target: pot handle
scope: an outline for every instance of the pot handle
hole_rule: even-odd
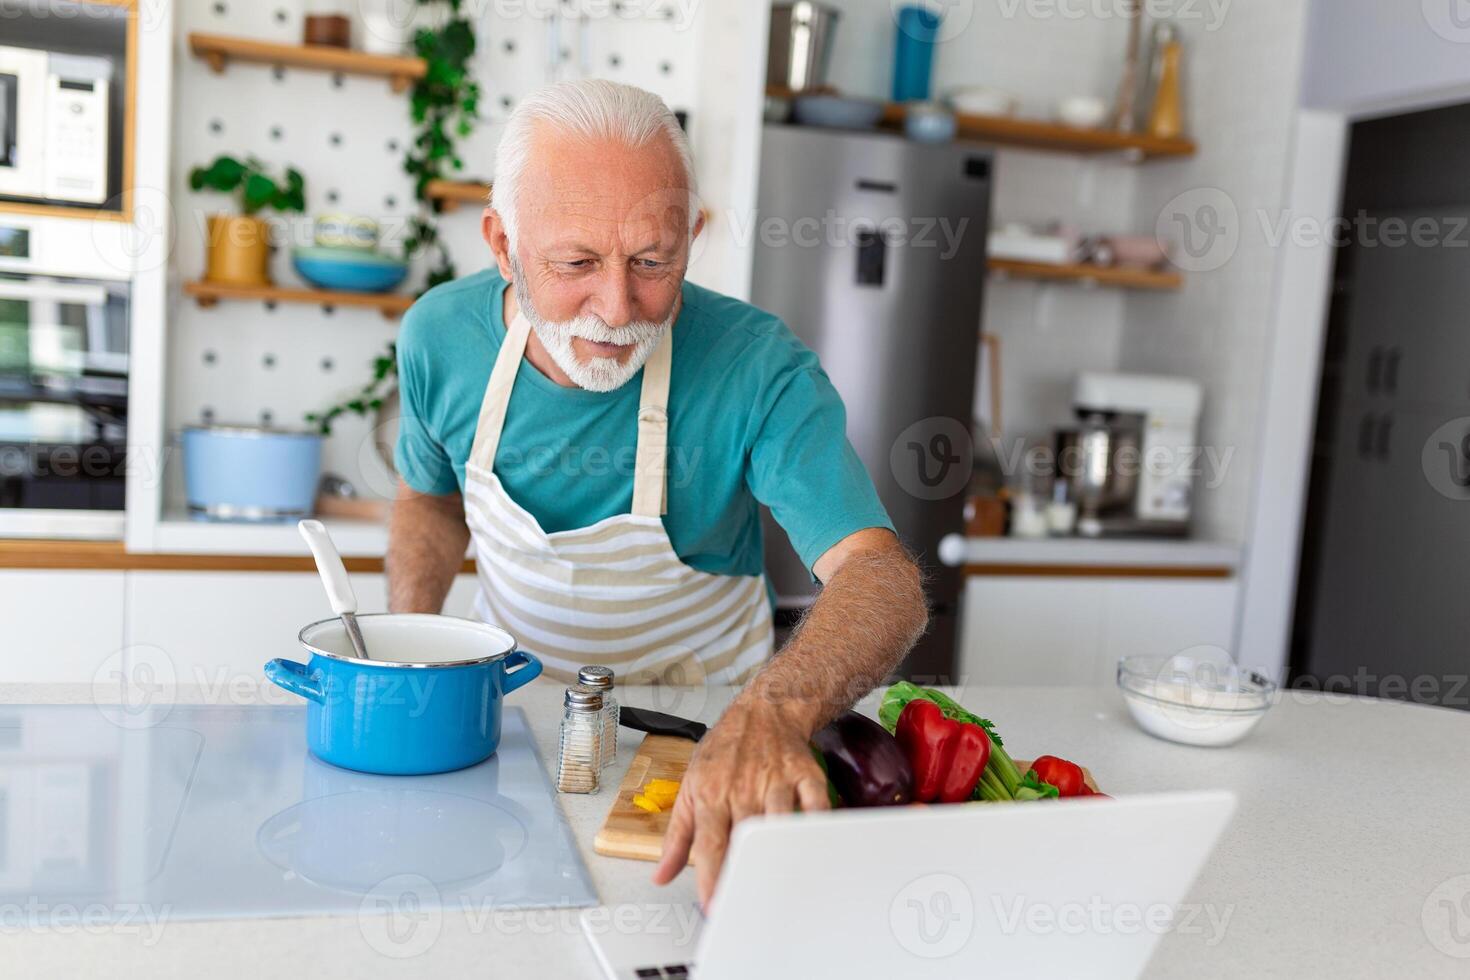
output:
[[[319,703],[325,703],[325,695],[318,678],[313,677],[307,666],[294,661],[278,658],[270,661],[264,667],[265,676],[271,682],[292,693]]]
[[[502,695],[507,695],[540,675],[543,669],[543,663],[534,655],[522,650],[514,650],[501,661],[506,670],[502,687]],[[524,664],[519,669],[512,671],[508,669],[518,664]]]

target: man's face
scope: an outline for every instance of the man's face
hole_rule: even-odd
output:
[[[611,142],[592,143],[542,125],[532,138],[531,161],[520,185],[514,274],[520,293],[528,294],[537,318],[559,324],[591,316],[615,330],[633,324],[662,324],[672,317],[687,267],[689,248],[689,194],[677,154],[667,140],[659,139],[637,149]],[[609,343],[573,335],[571,352],[582,362],[605,357],[626,365],[637,344]]]

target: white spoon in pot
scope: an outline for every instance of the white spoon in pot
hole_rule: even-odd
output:
[[[312,552],[319,575],[327,593],[333,610],[341,618],[357,659],[370,660],[360,628],[356,620],[357,603],[344,564],[323,523],[317,520],[300,520],[298,529]]]

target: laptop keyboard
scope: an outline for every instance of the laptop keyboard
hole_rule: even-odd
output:
[[[661,967],[657,966],[638,968],[634,971],[634,975],[641,980],[685,980],[693,975],[692,964],[675,964]]]

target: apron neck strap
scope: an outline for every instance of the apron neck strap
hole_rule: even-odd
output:
[[[672,325],[665,331],[645,364],[640,398],[632,512],[636,516],[656,518],[667,512],[667,484],[668,398],[670,387],[672,351]]]
[[[671,378],[672,340],[672,327],[666,329],[644,367],[639,409],[632,513],[637,516],[656,517],[667,512],[666,465],[668,426],[668,398]],[[471,463],[486,471],[493,471],[511,394],[531,330],[530,324],[523,312],[517,311],[498,354],[483,398],[470,458]]]
[[[510,397],[531,329],[528,319],[518,310],[498,354],[483,398],[470,457],[470,462],[487,471],[492,471],[505,420]]]

